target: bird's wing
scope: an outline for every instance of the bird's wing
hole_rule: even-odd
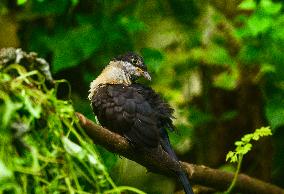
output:
[[[147,86],[139,84],[140,83],[137,83],[133,84],[133,87],[137,88],[138,92],[142,94],[144,98],[148,101],[152,108],[156,110],[154,111],[158,114],[159,126],[159,127],[164,128],[169,128],[172,132],[175,128],[172,121],[173,117],[174,119],[173,115],[174,109],[170,107],[170,105],[162,99],[160,95],[156,93],[153,89]]]
[[[160,138],[159,130],[157,124],[158,123],[156,114],[154,109],[150,105],[148,101],[139,93],[135,87],[120,85],[107,85],[99,89],[97,93],[92,100],[92,105],[93,109],[99,120],[102,125],[114,131],[124,135],[128,139],[136,146],[146,147],[150,148],[158,145]]]

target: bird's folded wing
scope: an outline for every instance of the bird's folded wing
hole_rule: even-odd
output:
[[[159,144],[160,136],[158,126],[158,120],[157,115],[155,111],[150,105],[148,101],[139,93],[135,87],[128,86],[122,85],[106,85],[98,90],[97,94],[93,97],[92,101],[92,105],[94,112],[98,117],[102,125],[119,133],[124,135],[128,139],[136,146],[144,147],[148,148],[155,147]]]

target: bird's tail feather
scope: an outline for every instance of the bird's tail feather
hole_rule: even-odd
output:
[[[162,146],[167,153],[178,162],[180,162],[179,161],[176,155],[171,146],[167,132],[165,129],[161,129],[162,141]],[[183,186],[184,190],[186,194],[194,194],[192,188],[190,184],[187,176],[185,172],[181,170],[177,174],[179,179]]]
[[[184,171],[180,171],[179,173],[178,171],[178,175],[179,179],[183,186],[184,190],[186,194],[194,194],[188,179],[186,173]]]

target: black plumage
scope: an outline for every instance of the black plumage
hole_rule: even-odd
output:
[[[96,115],[101,125],[125,137],[138,149],[150,149],[155,148],[161,145],[168,155],[178,162],[178,159],[171,147],[166,128],[172,131],[175,129],[172,121],[173,117],[173,110],[154,90],[147,86],[141,84],[135,83],[133,77],[143,76],[148,79],[151,79],[143,60],[140,56],[132,53],[125,54],[127,55],[116,57],[97,79],[92,82],[89,97],[93,111]],[[183,185],[186,194],[193,194],[192,190],[186,175],[182,170],[177,172],[179,178]],[[128,76],[132,81],[130,85],[127,80]],[[123,83],[125,79],[127,83]]]
[[[164,113],[172,114],[172,109],[166,104],[158,106],[153,106],[158,102],[162,101],[159,96],[154,94],[153,90],[150,89],[139,84],[133,84],[129,86],[126,86],[122,84],[117,84],[113,85],[106,85],[98,89],[97,93],[93,96],[92,103],[93,110],[102,125],[124,136],[132,143],[136,146],[150,148],[157,147],[160,140],[159,124],[161,128],[164,123],[163,120],[168,116]],[[169,119],[171,126],[171,119]]]

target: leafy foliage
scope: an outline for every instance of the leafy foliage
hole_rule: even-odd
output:
[[[230,162],[237,162],[238,164],[236,172],[235,172],[233,180],[230,186],[226,192],[224,193],[228,194],[231,193],[234,187],[237,180],[237,175],[239,174],[241,167],[243,156],[248,153],[251,149],[252,147],[251,140],[258,141],[260,137],[262,137],[272,135],[271,130],[269,127],[262,127],[260,128],[255,130],[255,132],[250,134],[246,134],[245,136],[241,138],[241,141],[236,141],[235,143],[236,147],[235,151],[229,151],[229,152],[226,157],[226,161],[228,161],[230,158]]]
[[[60,32],[55,35],[47,40],[47,45],[54,53],[53,63],[54,67],[53,70],[55,73],[67,68],[70,68],[77,65],[82,61],[90,57],[95,50],[100,46],[100,42],[101,36],[97,30],[93,26],[89,25],[85,25],[80,27],[72,29],[66,33],[64,32]],[[74,45],[71,48],[70,45]]]
[[[255,130],[255,132],[250,134],[247,134],[241,138],[241,141],[236,141],[235,143],[236,147],[235,151],[229,151],[229,152],[226,157],[226,161],[230,160],[230,162],[240,162],[240,158],[244,155],[248,153],[251,149],[252,147],[251,140],[258,141],[260,137],[262,137],[272,135],[271,130],[269,127],[262,127],[260,128]]]
[[[266,149],[261,149],[261,153],[250,152],[253,159],[244,162],[243,167],[244,172],[255,172],[254,176],[265,179],[272,177],[278,184],[283,186],[284,169],[283,144],[280,140],[284,138],[283,128],[284,124],[284,73],[283,69],[284,37],[284,2],[279,0],[266,0],[218,1],[193,0],[163,1],[91,1],[69,0],[19,0],[15,1],[3,0],[0,4],[0,23],[3,27],[0,31],[0,45],[7,46],[6,41],[16,39],[14,44],[28,50],[35,51],[52,63],[51,69],[56,78],[66,78],[72,86],[72,97],[75,109],[90,118],[94,118],[86,97],[89,85],[111,58],[127,51],[136,51],[141,53],[145,59],[153,78],[151,86],[165,98],[175,109],[175,124],[179,130],[179,135],[171,134],[171,140],[181,158],[192,162],[203,163],[213,166],[222,166],[224,162],[223,157],[228,146],[238,137],[250,132],[259,126],[270,126],[273,133],[273,141],[262,143],[263,148],[273,147],[274,151],[268,153]],[[100,156],[109,170],[119,162],[119,158],[99,148]],[[265,163],[267,169],[255,170],[261,162],[257,159],[275,152],[273,157],[266,157]],[[271,170],[266,163],[273,164],[271,175],[266,173]],[[30,109],[35,116],[42,111]],[[113,171],[115,178],[121,176]],[[58,89],[59,96],[64,90]],[[162,192],[154,190],[149,193]],[[261,174],[262,170],[266,175]]]
[[[0,140],[0,145],[1,149],[0,154],[0,193],[66,193],[120,193],[125,190],[131,190],[134,192],[142,194],[143,192],[131,187],[117,187],[110,177],[93,143],[80,127],[70,100],[62,100],[57,98],[57,89],[59,84],[67,81],[61,80],[57,80],[54,87],[47,87],[45,83],[45,79],[44,75],[35,70],[27,72],[24,67],[17,64],[12,64],[7,66],[1,66],[0,79],[0,129],[1,133]]]

